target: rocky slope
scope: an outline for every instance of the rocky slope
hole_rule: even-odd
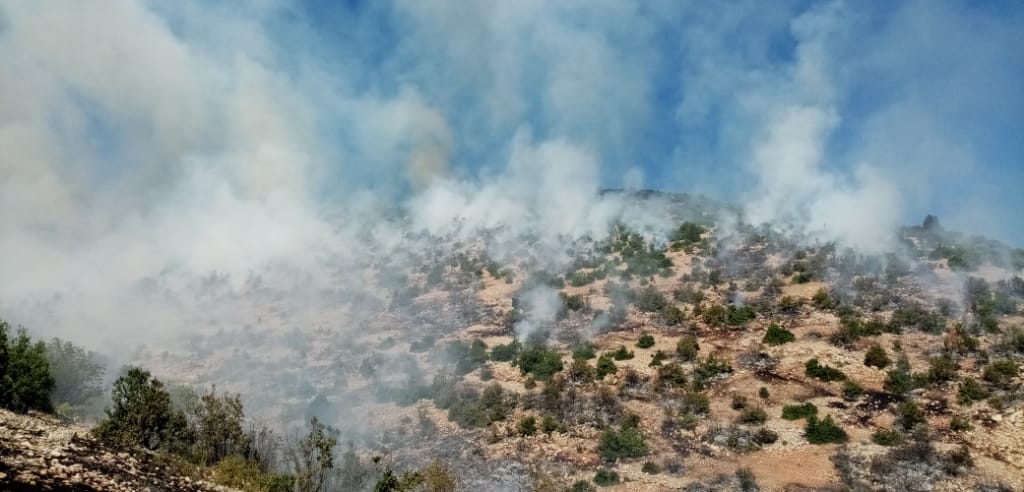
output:
[[[178,475],[165,463],[161,463],[152,455],[117,452],[106,448],[94,440],[83,426],[64,424],[52,417],[41,415],[19,415],[0,409],[0,490],[15,492],[26,491],[71,491],[80,492],[103,491],[151,491],[228,492],[232,489]]]

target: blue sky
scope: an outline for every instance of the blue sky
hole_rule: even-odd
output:
[[[621,186],[629,168],[642,169],[646,187],[704,193],[732,201],[744,201],[759,173],[749,167],[751,142],[765,124],[762,114],[772,102],[746,104],[742,99],[801,99],[800,88],[786,87],[800,47],[793,24],[815,10],[835,9],[822,34],[823,63],[817,69],[832,93],[827,104],[836,114],[838,123],[824,137],[825,152],[820,165],[842,180],[857,165],[868,163],[896,183],[902,197],[901,220],[915,223],[928,212],[937,213],[952,225],[1022,244],[1024,232],[1018,213],[1024,202],[1024,49],[1024,8],[1020,2],[733,2],[711,9],[699,2],[397,2],[337,2],[311,1],[275,22],[274,32],[322,64],[353,90],[386,97],[411,86],[425,103],[441,112],[453,132],[452,171],[472,175],[482,166],[496,166],[515,132],[525,125],[537,139],[565,138],[593,149],[599,156],[605,186]]]
[[[564,141],[595,156],[602,186],[642,185],[651,188],[707,194],[730,202],[766,204],[778,187],[805,197],[791,206],[810,216],[832,190],[847,191],[854,202],[876,200],[863,176],[880,176],[895,189],[880,200],[901,223],[916,223],[927,213],[937,213],[947,225],[1024,245],[1024,192],[1024,5],[1020,1],[934,1],[888,2],[740,1],[714,4],[694,1],[379,1],[138,2],[117,0],[103,14],[77,15],[72,1],[36,6],[0,1],[0,53],[24,61],[27,73],[18,80],[7,70],[3,98],[26,101],[25,109],[12,104],[1,112],[10,140],[22,142],[7,153],[8,186],[54,181],[54,194],[76,189],[76,199],[56,199],[53,208],[107,207],[128,197],[133,208],[149,209],[162,194],[204,173],[230,176],[230,187],[261,194],[271,182],[293,184],[317,202],[334,203],[366,190],[399,202],[438,175],[484,182],[505,167],[517,135],[529,135],[535,142]],[[821,117],[782,139],[771,137],[795,109],[812,109]],[[780,180],[770,156],[803,159]],[[31,121],[32,138],[14,137],[14,121]],[[44,41],[29,31],[51,32]],[[31,219],[52,226],[53,217]],[[253,150],[269,140],[274,149]]]

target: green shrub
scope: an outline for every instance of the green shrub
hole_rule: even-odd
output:
[[[864,363],[865,366],[874,367],[882,369],[891,364],[891,361],[883,347],[877,343],[873,343],[869,348],[865,356]]]
[[[160,449],[173,450],[186,448],[192,440],[185,415],[180,411],[172,408],[170,395],[161,382],[151,376],[149,372],[136,367],[132,367],[114,382],[112,393],[112,407],[106,410],[107,418],[99,423],[93,430],[98,439],[108,444],[119,447],[127,447],[140,446],[151,450]]]
[[[677,343],[677,353],[682,360],[687,361],[691,361],[696,360],[699,349],[699,344],[697,338],[691,335],[687,335],[682,337]]]
[[[647,334],[640,337],[636,345],[639,348],[649,348],[655,345],[655,338],[651,335]]]
[[[745,424],[763,424],[767,419],[767,413],[762,407],[748,407],[743,409],[737,419],[737,422]]]
[[[544,433],[549,435],[555,431],[559,429],[560,425],[557,419],[553,415],[547,414],[542,418],[541,425],[541,429]]]
[[[679,410],[681,414],[692,414],[696,415],[701,414],[707,415],[710,411],[710,402],[708,396],[701,391],[691,390],[686,392],[681,396]]]
[[[773,346],[775,346],[795,341],[795,335],[790,331],[782,327],[775,323],[769,324],[769,326],[763,338],[763,343]]]
[[[982,378],[986,381],[1000,387],[1004,387],[1008,386],[1011,380],[1018,375],[1019,367],[1017,363],[1009,359],[995,361],[987,365],[983,371]]]
[[[663,361],[667,358],[664,352],[659,350],[652,355],[652,359],[648,366],[653,367],[661,366]]]
[[[770,393],[767,387],[761,387],[758,392],[759,397],[763,399],[767,399],[770,397]]]
[[[683,389],[687,383],[687,378],[684,369],[678,363],[668,363],[657,368],[657,377],[655,381],[655,389],[660,392],[667,390]]]
[[[973,402],[983,400],[988,397],[990,393],[983,385],[973,378],[968,377],[963,380],[959,386],[958,396],[957,401],[962,405],[971,405]]]
[[[817,415],[818,408],[813,404],[808,402],[803,404],[795,405],[785,405],[783,408],[781,418],[788,420],[795,420],[803,418],[808,418]]]
[[[201,395],[189,411],[188,416],[194,427],[196,450],[204,463],[215,463],[228,456],[245,453],[251,444],[249,436],[243,431],[244,411],[239,395],[222,394],[218,396],[215,387],[211,387],[210,391]]]
[[[779,437],[777,433],[769,429],[763,427],[754,432],[753,439],[756,443],[764,445],[767,444],[771,444],[777,441]]]
[[[733,395],[731,403],[731,408],[735,410],[741,410],[747,406],[747,398],[744,396],[736,394],[738,395]]]
[[[842,392],[844,400],[850,401],[854,401],[861,397],[864,392],[863,388],[853,381],[848,380],[844,382]]]
[[[897,406],[897,421],[904,430],[908,431],[913,429],[918,425],[926,423],[926,417],[924,412],[917,404],[910,400],[906,400]]]
[[[712,354],[705,359],[699,362],[697,366],[694,370],[694,378],[701,383],[711,381],[728,375],[732,373],[733,369],[726,361],[718,359]]]
[[[494,361],[503,362],[510,362],[516,360],[522,347],[522,345],[517,341],[514,340],[508,344],[502,345],[500,344],[493,347],[490,354],[490,359]]]
[[[608,374],[612,374],[617,373],[618,370],[610,354],[604,354],[597,360],[596,375],[596,379],[599,380],[603,379]]]
[[[846,376],[838,369],[825,365],[821,365],[817,358],[811,358],[805,365],[805,371],[806,375],[826,382],[837,381],[842,381],[846,379]]]
[[[569,381],[579,384],[584,384],[592,382],[595,377],[595,369],[588,364],[586,360],[574,360],[570,365],[566,376]]]
[[[560,372],[563,368],[563,363],[560,355],[557,351],[549,350],[540,345],[534,345],[524,349],[519,356],[518,364],[522,373],[525,374],[532,373],[533,377],[538,380],[546,380],[554,374]]]
[[[643,312],[648,312],[652,313],[662,311],[668,304],[668,303],[664,296],[653,287],[649,287],[642,290],[638,295],[635,301],[636,308]]]
[[[216,483],[248,492],[291,492],[294,488],[294,476],[287,474],[278,474],[266,472],[256,463],[238,455],[234,455],[218,462],[212,469],[212,478]]]
[[[648,474],[658,474],[662,472],[661,466],[651,461],[647,461],[642,465],[641,472]]]
[[[517,429],[519,434],[525,436],[531,436],[535,434],[537,430],[536,419],[534,416],[526,416],[521,419],[518,424]]]
[[[972,426],[969,419],[963,416],[959,415],[955,415],[951,418],[950,427],[951,431],[960,432],[972,430]]]
[[[741,326],[752,320],[756,317],[756,313],[752,306],[746,305],[741,306],[729,305],[726,311],[726,323],[730,326]]]
[[[887,372],[886,380],[884,381],[883,388],[888,392],[898,395],[903,395],[915,388],[915,384],[911,374],[909,361],[904,354],[897,360],[895,368]]]
[[[51,395],[53,402],[58,405],[68,405],[74,408],[81,407],[103,395],[103,377],[105,370],[97,354],[75,345],[69,341],[54,338],[46,345],[47,351],[46,356],[49,366],[49,371],[55,382]]]
[[[901,444],[903,441],[903,435],[897,431],[881,429],[873,433],[871,439],[876,444],[884,446],[892,446]]]
[[[620,482],[620,477],[616,471],[602,468],[597,471],[593,480],[598,486],[609,486],[614,485]]]
[[[929,358],[929,368],[926,374],[926,379],[929,384],[936,385],[947,382],[956,378],[959,367],[957,363],[947,353],[940,356]]]
[[[672,304],[667,304],[661,311],[661,315],[665,323],[670,326],[677,326],[682,325],[685,321],[686,316],[683,310]]]
[[[16,337],[9,339],[9,325],[0,319],[0,406],[21,413],[31,410],[49,412],[53,410],[50,394],[56,383],[51,375],[45,343],[39,342],[33,343],[24,329],[19,329]]]
[[[524,388],[528,390],[534,389],[537,385],[536,380],[532,377],[527,377],[525,381],[524,382]]]
[[[588,360],[597,357],[593,343],[587,342],[576,347],[573,351],[572,355],[573,359],[578,360]]]
[[[616,361],[628,360],[634,358],[634,352],[627,350],[625,346],[620,346],[611,354]]]
[[[596,492],[596,489],[593,484],[585,480],[577,480],[568,490],[568,492]]]
[[[602,434],[599,442],[598,451],[601,457],[607,462],[613,462],[621,458],[633,458],[642,456],[647,453],[647,448],[646,439],[638,428],[630,426],[624,426],[620,430],[610,429],[605,430]]]
[[[841,443],[848,441],[848,434],[832,420],[831,415],[827,415],[824,419],[820,420],[814,415],[807,417],[807,423],[805,429],[805,436],[810,444],[816,444]]]

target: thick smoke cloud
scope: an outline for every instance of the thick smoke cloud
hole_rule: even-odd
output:
[[[659,237],[672,225],[668,217],[598,190],[610,186],[663,188],[706,193],[744,205],[746,219],[793,227],[815,238],[875,252],[886,247],[891,227],[934,205],[950,227],[977,223],[1003,238],[1014,217],[992,203],[1009,193],[967,178],[985,169],[985,182],[1013,183],[1020,166],[984,167],[986,158],[1008,163],[1018,144],[989,145],[1021,128],[1020,56],[1004,48],[1024,44],[1021,8],[995,13],[952,3],[914,2],[882,12],[851,3],[789,4],[735,3],[712,10],[682,2],[391,2],[321,11],[277,1],[217,4],[153,3],[132,0],[23,2],[0,2],[0,182],[0,311],[7,317],[49,334],[121,349],[259,319],[246,297],[269,290],[287,299],[293,313],[333,303],[321,290],[352,282],[366,266],[430,246],[414,232],[471,241],[485,229],[506,256],[515,257],[526,234],[535,253],[550,266],[564,260],[564,243],[585,235],[599,236],[619,219]],[[958,214],[945,205],[950,182],[969,187]]]

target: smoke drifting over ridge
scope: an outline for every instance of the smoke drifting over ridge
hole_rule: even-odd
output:
[[[756,1],[711,13],[683,3],[499,2],[466,8],[465,2],[397,2],[336,14],[337,24],[318,24],[312,13],[275,1],[203,7],[111,0],[100,8],[79,2],[0,2],[0,56],[9,63],[0,84],[0,311],[44,333],[123,347],[247,321],[245,306],[224,301],[265,289],[288,295],[296,311],[329,306],[338,300],[323,294],[377,262],[402,262],[401,256],[433,244],[417,232],[468,242],[489,230],[499,255],[511,260],[526,249],[550,266],[565,261],[563,243],[574,238],[607,234],[609,225],[620,219],[658,237],[675,224],[656,211],[635,209],[619,196],[599,194],[601,187],[620,186],[670,188],[740,197],[748,222],[768,222],[869,252],[882,252],[902,209],[918,210],[940,186],[911,187],[917,174],[885,160],[910,145],[876,137],[890,127],[908,133],[907,121],[932,123],[917,140],[945,142],[947,117],[964,113],[962,106],[931,110],[905,94],[851,108],[850,98],[863,97],[863,80],[881,71],[907,92],[933,86],[890,68],[904,61],[852,55],[851,40],[868,33],[866,45],[899,44],[899,33],[921,28],[914,20],[923,15],[946,22],[956,8],[912,3],[876,32],[862,26],[870,15],[842,2],[780,8],[758,24]],[[953,38],[970,35],[985,55],[1019,38],[1020,12],[998,20],[984,12],[960,13],[990,29],[983,35],[955,29]],[[932,179],[957,178],[982,155],[972,149],[967,135],[909,160],[918,163],[939,153],[957,157]],[[987,56],[964,64],[982,68],[1011,108],[1021,100],[1008,89],[1022,60]],[[714,179],[722,171],[756,183],[751,190]],[[988,109],[990,95],[970,86],[964,97]],[[752,47],[774,37],[788,47],[760,50]],[[387,25],[401,34],[384,40],[375,25]],[[673,130],[670,137],[649,137],[660,123]],[[740,150],[706,150],[701,135],[718,145]],[[859,150],[834,152],[833,139]],[[958,87],[967,83],[953,75],[947,82]]]

